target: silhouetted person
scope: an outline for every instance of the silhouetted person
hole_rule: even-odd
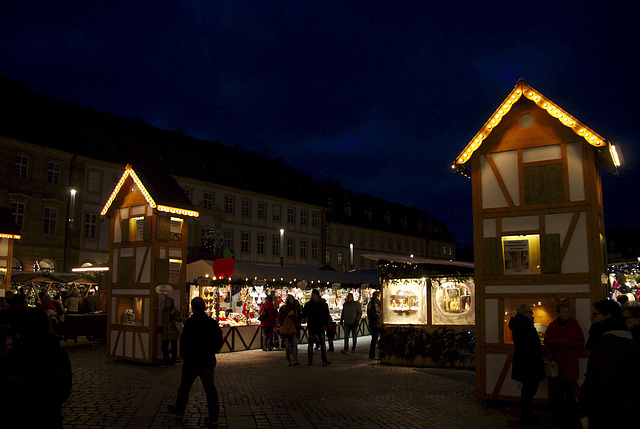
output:
[[[591,352],[588,360],[586,376],[581,390],[583,406],[587,414],[590,429],[605,428],[629,428],[637,426],[637,417],[633,411],[640,401],[640,376],[638,370],[640,366],[640,353],[635,345],[631,333],[626,329],[622,316],[622,310],[617,302],[609,300],[602,300],[593,304],[592,325],[587,345]],[[615,401],[615,409],[611,408],[611,400]],[[620,374],[624,374],[624,378],[620,379]]]
[[[559,317],[549,324],[544,337],[545,349],[547,356],[558,364],[558,376],[549,378],[550,399],[553,405],[554,417],[568,421],[577,421],[576,408],[576,385],[580,375],[579,360],[580,353],[584,346],[584,337],[582,329],[576,319],[571,316],[570,308],[563,302],[556,307]]]
[[[311,299],[305,304],[301,316],[301,320],[306,320],[307,324],[307,329],[309,337],[308,348],[308,366],[313,364],[314,343],[320,342],[322,363],[323,367],[331,363],[327,360],[325,340],[325,327],[330,317],[330,315],[327,303],[321,298],[318,290],[313,288]]]
[[[220,410],[217,391],[214,381],[214,371],[216,364],[216,357],[223,345],[223,336],[217,321],[208,316],[205,312],[205,304],[202,298],[196,297],[191,301],[192,315],[185,321],[182,336],[182,354],[184,361],[182,369],[181,381],[176,400],[176,404],[167,406],[171,413],[182,419],[187,405],[191,387],[196,378],[200,377],[206,393],[209,417],[208,422],[216,428],[218,424]]]
[[[6,407],[2,412],[2,426],[8,428],[23,427],[62,428],[61,406],[70,396],[72,381],[71,365],[67,353],[60,349],[58,338],[50,332],[46,314],[39,309],[28,308],[19,312],[15,320],[16,338],[11,352],[4,357],[1,366],[0,407]]]
[[[532,411],[532,404],[540,382],[545,379],[542,346],[533,321],[533,312],[529,305],[522,303],[517,308],[517,314],[510,319],[508,327],[511,331],[515,348],[512,366],[512,379],[522,383],[520,407],[521,411],[520,422],[525,423],[534,423],[539,419]]]
[[[376,359],[376,345],[378,341],[380,328],[382,327],[382,322],[381,318],[382,308],[381,302],[379,298],[380,294],[380,291],[375,291],[367,306],[367,315],[369,327],[371,335],[371,340],[369,352],[369,359]]]

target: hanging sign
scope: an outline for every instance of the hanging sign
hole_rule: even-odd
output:
[[[166,295],[170,294],[174,290],[172,286],[168,284],[160,284],[155,287],[155,289],[156,293],[160,295]]]

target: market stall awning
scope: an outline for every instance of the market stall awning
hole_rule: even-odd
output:
[[[32,282],[45,283],[67,283],[66,279],[60,276],[56,275],[46,272],[33,272],[29,273],[23,273],[13,274],[11,277],[11,283],[28,283]]]
[[[232,280],[253,279],[263,280],[288,281],[297,281],[306,280],[310,285],[318,283],[362,284],[379,285],[379,270],[360,270],[348,272],[332,271],[326,270],[324,265],[277,266],[241,263],[236,263]],[[198,260],[187,265],[187,279],[191,281],[199,277],[214,276],[211,261],[203,260]]]
[[[441,259],[417,257],[412,257],[408,255],[385,253],[371,253],[369,254],[362,254],[361,256],[367,259],[382,261],[398,262],[402,263],[413,264],[437,265],[461,267],[474,269],[474,264],[470,262]]]

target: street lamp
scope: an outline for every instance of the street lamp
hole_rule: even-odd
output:
[[[350,254],[350,260],[349,258],[350,264],[350,269],[353,269],[354,267],[354,244],[352,243],[351,242],[349,246]]]
[[[283,266],[284,260],[284,234],[285,230],[284,229],[280,229],[280,257],[281,267]]]
[[[68,221],[66,226],[65,243],[64,266],[64,272],[70,272],[70,249],[72,245],[72,239],[74,227],[75,207],[75,202],[77,190],[73,188],[70,188],[69,191],[70,196],[67,215]]]

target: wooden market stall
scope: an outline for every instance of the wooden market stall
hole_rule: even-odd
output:
[[[276,295],[277,306],[287,294],[293,294],[302,305],[310,299],[312,289],[317,288],[328,304],[331,317],[336,323],[340,320],[340,312],[347,294],[353,292],[355,300],[363,304],[363,315],[358,328],[358,336],[365,336],[370,334],[366,316],[366,306],[373,290],[378,288],[378,270],[366,270],[350,272],[339,272],[321,265],[285,266],[285,267],[243,263],[236,263],[231,279],[216,279],[212,266],[212,261],[199,258],[189,262],[187,269],[187,279],[193,279],[188,285],[189,299],[200,295],[205,301],[207,314],[218,319],[222,328],[224,339],[223,352],[230,352],[262,348],[259,323],[257,319],[259,306],[271,291]],[[304,344],[308,342],[308,335],[306,325],[302,324],[299,343]],[[337,323],[335,342],[343,338],[343,327]]]
[[[600,166],[617,168],[619,160],[613,145],[521,79],[511,92],[455,160],[454,169],[472,179],[476,293],[477,374],[476,393],[479,398],[516,400],[520,395],[517,383],[511,379],[511,365],[514,348],[507,324],[519,304],[526,303],[533,307],[536,327],[541,335],[556,315],[555,308],[559,302],[568,302],[586,337],[590,326],[591,303],[605,297],[606,288],[603,205]],[[547,397],[547,384],[542,383],[536,399],[543,402]],[[581,358],[581,374],[585,373],[586,357]]]
[[[444,366],[471,367],[474,363],[473,353],[476,299],[474,277],[474,263],[379,253],[362,255],[366,258],[377,260],[380,267],[382,316],[383,327],[380,340],[380,358],[382,363],[418,366]]]
[[[9,290],[11,279],[13,251],[13,241],[21,239],[21,233],[19,228],[15,223],[13,215],[8,207],[0,207],[0,298],[5,296],[5,292]]]
[[[173,297],[177,308],[181,308],[183,315],[187,312],[186,294],[187,220],[200,216],[176,181],[170,176],[137,168],[127,165],[124,172],[103,209],[100,216],[111,217],[109,265],[111,269],[110,283],[108,289],[107,356],[149,363],[160,361],[161,355],[158,326],[166,294]]]

